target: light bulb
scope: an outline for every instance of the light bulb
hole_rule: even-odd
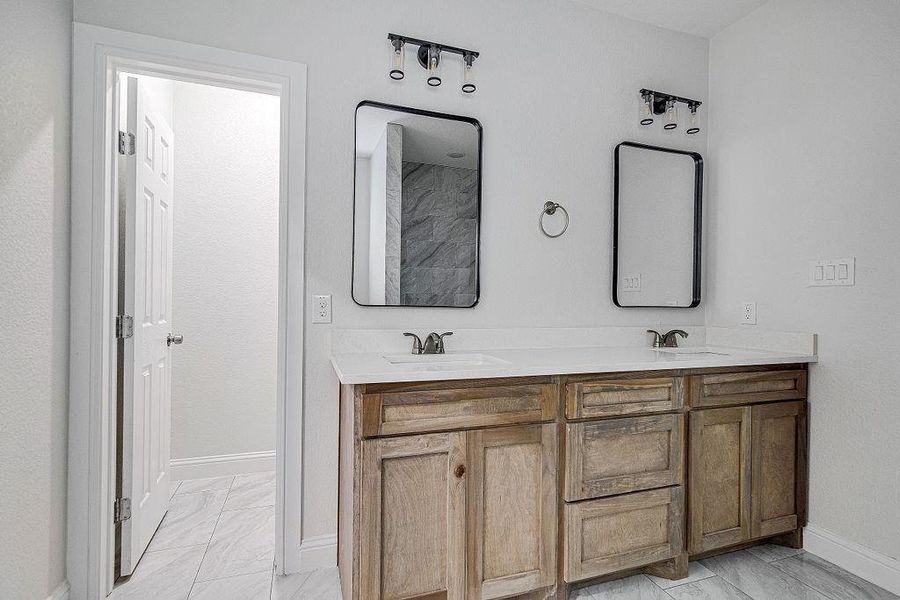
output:
[[[435,45],[431,45],[428,49],[428,75],[427,82],[429,86],[436,87],[441,85],[442,81],[439,74],[440,58],[440,49]]]
[[[404,41],[400,38],[391,40],[392,44],[390,71],[390,77],[395,80],[401,80],[405,77],[404,64]]]
[[[687,134],[691,135],[696,134],[700,132],[698,111],[699,107],[697,104],[691,104],[690,107],[689,125],[686,131]]]
[[[643,126],[649,126],[654,122],[653,111],[653,94],[649,92],[643,93],[640,108],[640,124]]]
[[[674,99],[669,99],[667,102],[667,108],[665,117],[664,130],[674,130],[678,127],[677,104]]]
[[[476,89],[473,69],[474,55],[470,53],[466,53],[464,56],[463,79],[463,83],[461,88],[464,93],[473,93]]]

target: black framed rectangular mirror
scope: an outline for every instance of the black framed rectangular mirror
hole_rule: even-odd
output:
[[[447,307],[464,308],[475,306],[479,297],[479,244],[481,193],[482,127],[476,119],[368,101],[363,101],[356,108],[352,295],[355,302],[363,306]]]
[[[701,254],[703,158],[697,153],[624,141],[615,148],[614,232],[613,239],[613,301],[618,307],[697,307],[701,298]]]

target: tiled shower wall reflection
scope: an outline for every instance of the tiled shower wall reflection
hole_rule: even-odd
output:
[[[401,304],[407,305],[456,306],[471,306],[476,301],[476,277],[478,195],[476,170],[403,161],[402,192],[400,287]]]

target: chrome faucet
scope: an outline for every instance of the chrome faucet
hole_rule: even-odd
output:
[[[675,329],[662,334],[654,330],[647,330],[647,332],[653,334],[653,347],[656,348],[664,347],[669,348],[678,348],[677,337],[679,335],[685,338],[688,338],[688,333],[679,329]]]
[[[453,332],[447,332],[440,334],[433,332],[428,335],[425,341],[423,348],[423,354],[445,354],[444,337],[453,335]]]
[[[440,334],[433,332],[428,335],[423,343],[421,339],[415,334],[406,331],[403,335],[413,338],[411,353],[416,355],[425,354],[445,354],[444,337],[453,335],[453,332],[447,332]]]

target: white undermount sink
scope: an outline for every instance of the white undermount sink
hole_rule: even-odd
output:
[[[704,347],[682,347],[680,348],[656,348],[657,352],[669,353],[681,356],[715,355],[726,356],[730,354],[721,350]]]
[[[447,353],[445,354],[434,354],[422,355],[404,354],[384,355],[383,357],[388,363],[408,368],[427,370],[449,370],[459,368],[484,367],[505,365],[509,362],[490,355],[479,353]]]

